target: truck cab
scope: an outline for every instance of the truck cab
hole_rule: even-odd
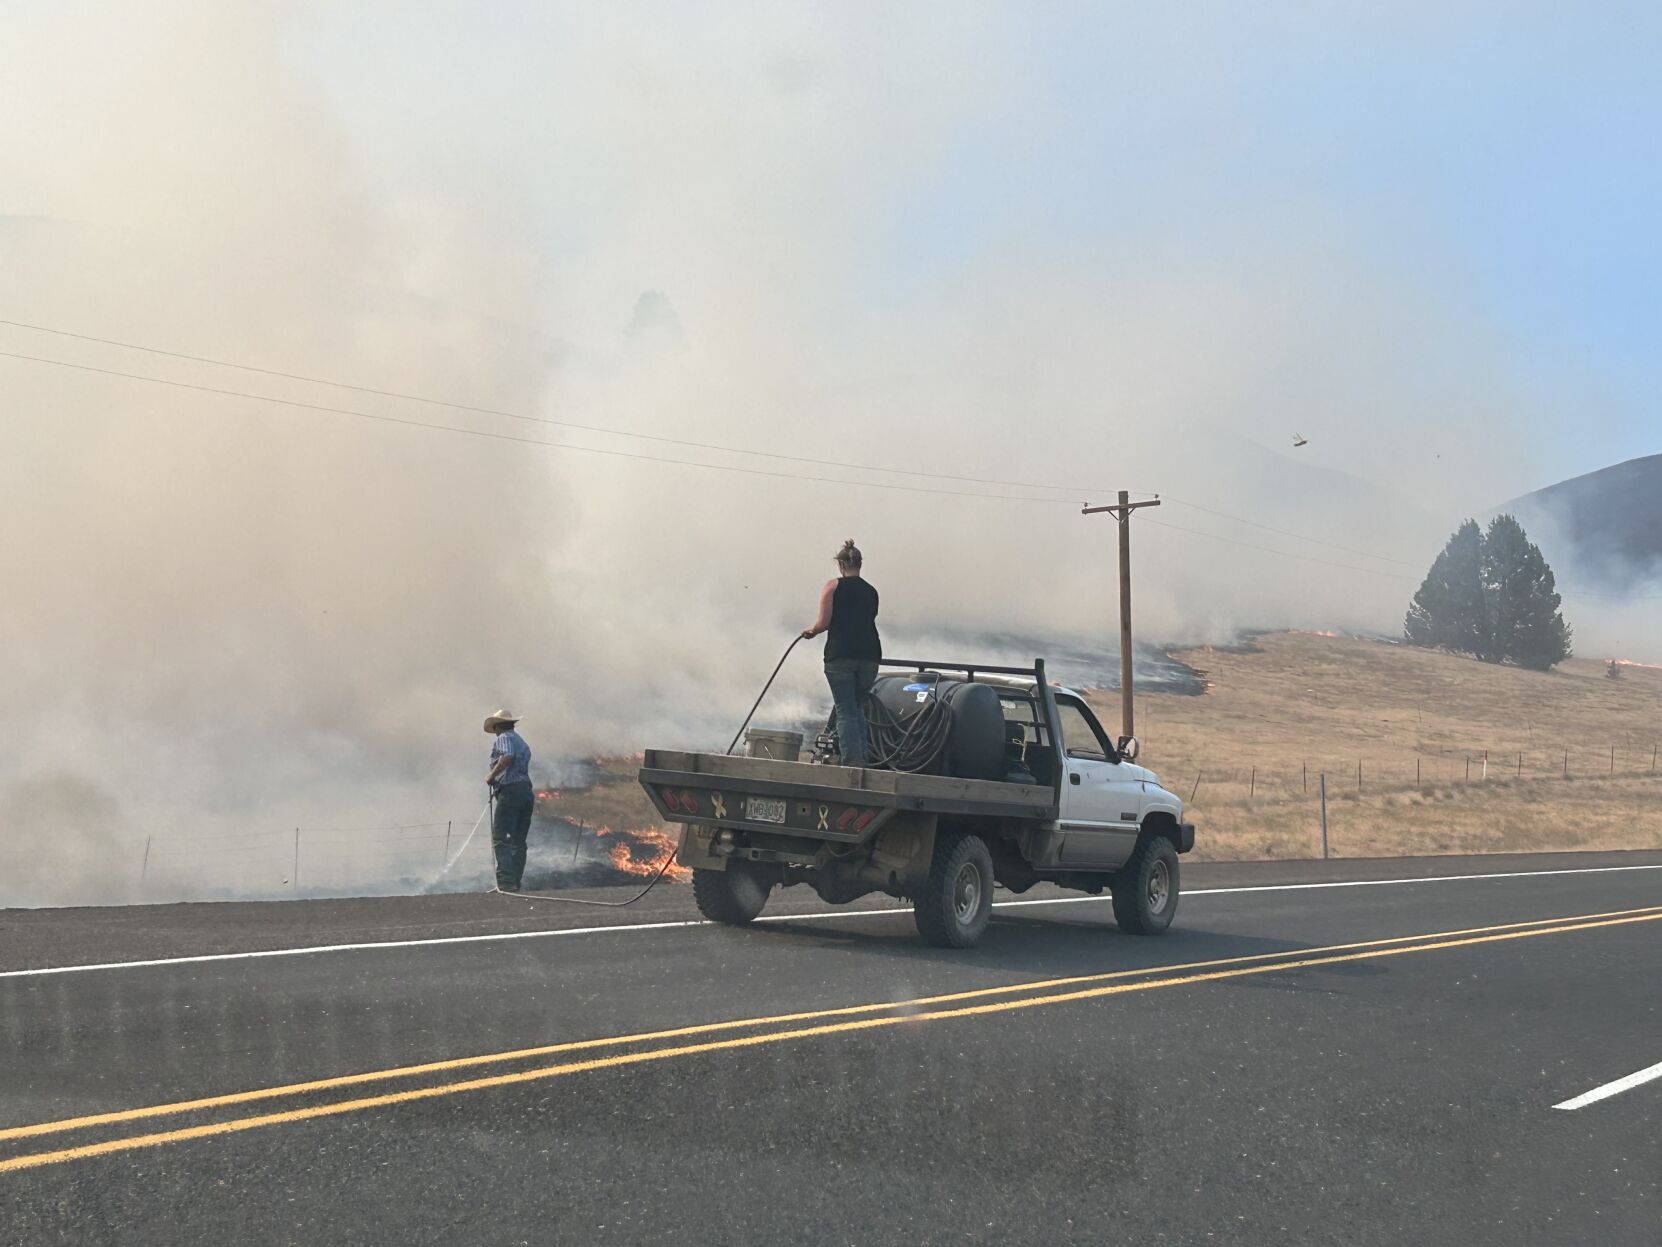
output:
[[[1132,856],[1146,819],[1152,814],[1163,814],[1180,823],[1181,801],[1161,786],[1154,772],[1133,763],[1135,741],[1112,742],[1083,698],[1069,689],[1058,689],[1054,696],[1065,780],[1060,786],[1054,862],[1060,865],[1119,868]]]

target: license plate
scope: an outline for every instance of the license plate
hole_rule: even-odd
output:
[[[745,818],[750,821],[784,824],[786,815],[786,803],[784,799],[754,797],[747,797],[745,803]]]

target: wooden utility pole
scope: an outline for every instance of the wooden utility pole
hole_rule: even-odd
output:
[[[1119,527],[1119,581],[1122,714],[1122,735],[1135,736],[1134,719],[1131,601],[1130,527],[1131,513],[1136,509],[1161,505],[1158,499],[1133,503],[1129,501],[1129,491],[1120,490],[1117,504],[1082,508],[1082,514],[1111,513],[1116,517]]]

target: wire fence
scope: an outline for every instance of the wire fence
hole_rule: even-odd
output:
[[[187,879],[192,885],[248,891],[287,891],[298,895],[304,888],[335,887],[353,883],[435,879],[460,849],[475,821],[470,818],[425,823],[360,827],[301,827],[244,832],[153,834],[146,837],[139,866],[141,889]],[[489,839],[476,836],[469,852],[474,858],[489,852]]]
[[[1187,763],[1180,757],[1155,762],[1166,786],[1196,809],[1318,800],[1324,794],[1330,800],[1359,796],[1448,789],[1501,782],[1634,778],[1659,775],[1662,753],[1656,744],[1640,747],[1630,741],[1622,745],[1533,751],[1447,750],[1436,753],[1387,753],[1234,761],[1229,765]],[[146,837],[139,867],[140,890],[188,882],[194,890],[298,894],[356,884],[431,883],[437,879],[474,826],[474,816],[443,821],[375,826],[325,826],[215,833],[154,834]],[[490,865],[490,837],[475,835],[463,871]]]
[[[1166,783],[1193,804],[1202,805],[1208,800],[1248,801],[1297,799],[1316,795],[1322,775],[1329,795],[1437,789],[1501,781],[1633,778],[1659,774],[1659,747],[1654,744],[1640,748],[1631,745],[1534,751],[1449,750],[1434,754],[1400,753],[1302,758],[1295,763],[1285,759],[1235,761],[1232,765],[1183,765],[1179,758],[1164,768]]]

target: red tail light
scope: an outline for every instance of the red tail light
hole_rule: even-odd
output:
[[[845,810],[836,818],[836,826],[838,830],[846,830],[857,814],[857,810],[850,808]]]
[[[864,830],[875,817],[878,812],[873,809],[867,809],[860,813],[854,823],[855,830]]]
[[[673,812],[678,808],[679,800],[677,795],[674,790],[667,787],[659,791],[665,805],[669,811]]]
[[[696,797],[689,791],[683,790],[680,796],[681,807],[684,812],[691,813],[698,813],[698,803]]]

